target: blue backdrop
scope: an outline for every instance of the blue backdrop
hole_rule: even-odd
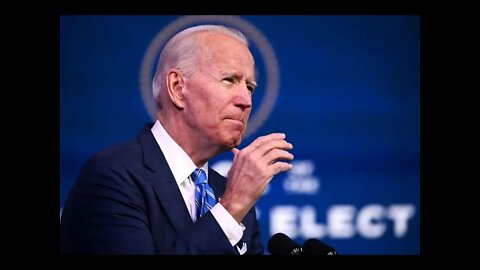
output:
[[[153,120],[145,96],[148,90],[143,82],[152,72],[148,63],[158,57],[146,51],[158,53],[163,35],[187,22],[224,22],[245,31],[252,42],[252,50],[258,62],[257,71],[259,87],[254,96],[252,118],[256,123],[242,143],[242,148],[259,136],[274,132],[284,132],[294,147],[295,165],[293,170],[276,176],[257,205],[265,245],[274,233],[282,231],[301,244],[308,238],[317,238],[335,247],[340,254],[420,254],[420,21],[418,16],[356,16],[250,16],[228,17],[134,16],[60,16],[60,207],[64,205],[81,167],[88,157],[107,146],[134,137],[145,123]],[[226,153],[210,161],[210,165],[224,174],[229,167],[233,155]]]

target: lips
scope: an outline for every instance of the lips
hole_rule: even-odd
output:
[[[225,119],[232,120],[234,120],[239,121],[243,123],[243,114],[239,114],[241,115],[230,115],[225,117]]]
[[[224,119],[229,121],[230,122],[238,124],[236,125],[241,125],[242,127],[244,126],[244,122],[242,118],[236,117],[227,117]]]
[[[243,121],[240,119],[230,118],[226,118],[226,120],[228,120],[238,122],[242,124],[243,126]]]

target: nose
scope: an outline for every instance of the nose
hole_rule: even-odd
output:
[[[235,100],[234,98],[234,105],[241,108],[243,110],[250,108],[252,105],[252,93],[248,88],[245,82],[243,80],[243,83],[239,84],[237,88]]]

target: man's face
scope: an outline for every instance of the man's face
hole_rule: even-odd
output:
[[[220,147],[225,150],[238,146],[246,130],[247,122],[251,112],[252,100],[252,94],[256,84],[254,76],[254,59],[246,45],[231,37],[216,33],[206,33],[200,36],[200,42],[207,45],[198,51],[200,61],[197,65],[198,71],[185,80],[185,100],[186,104],[185,111],[187,123],[196,133],[195,138],[205,147]]]

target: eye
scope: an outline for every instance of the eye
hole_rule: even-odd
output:
[[[255,86],[251,85],[247,85],[247,88],[250,92],[252,96],[255,90]]]
[[[227,83],[231,84],[235,83],[235,78],[231,77],[227,77],[223,79],[222,80],[222,81]]]

